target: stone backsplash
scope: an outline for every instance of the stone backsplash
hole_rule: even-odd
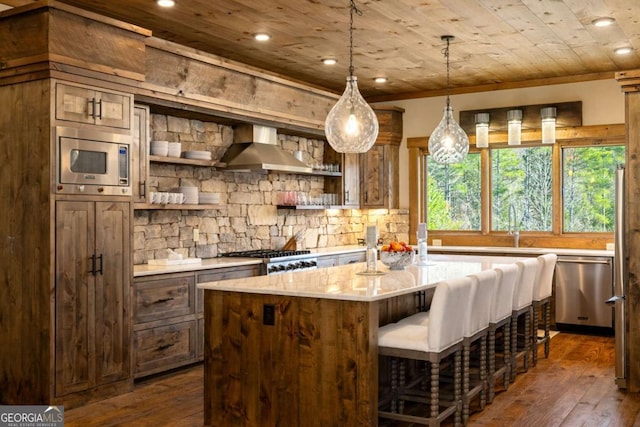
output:
[[[304,238],[298,245],[307,249],[356,244],[364,236],[367,225],[377,225],[382,241],[399,240],[408,241],[409,221],[408,210],[329,210],[325,209],[299,210],[278,207],[282,194],[289,191],[302,192],[312,197],[320,196],[323,192],[325,177],[319,176],[264,172],[236,172],[216,170],[212,168],[151,162],[148,191],[172,192],[183,186],[197,186],[201,192],[218,193],[220,197],[220,208],[213,210],[136,210],[134,226],[134,264],[142,264],[151,259],[164,258],[169,248],[186,257],[210,258],[226,252],[254,249],[280,249],[291,236],[304,231]],[[213,152],[213,160],[219,160],[233,140],[233,129],[229,126],[170,116],[151,114],[151,140],[165,140],[182,143],[182,150],[204,150]],[[279,141],[283,149],[292,153],[297,150],[302,151],[304,162],[308,164],[322,164],[325,141],[279,134]],[[194,229],[198,229],[199,241],[194,242]]]

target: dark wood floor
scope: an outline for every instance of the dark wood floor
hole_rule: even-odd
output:
[[[494,401],[482,411],[473,414],[468,425],[475,426],[518,426],[609,427],[640,426],[640,394],[625,393],[618,391],[614,383],[614,346],[612,337],[581,335],[562,332],[551,340],[551,355],[549,359],[539,358],[538,365],[527,373],[519,375],[508,391],[499,393]],[[203,370],[201,365],[167,375],[153,378],[137,383],[134,392],[65,412],[65,427],[151,426],[198,427],[203,426]],[[453,423],[446,422],[447,427]]]

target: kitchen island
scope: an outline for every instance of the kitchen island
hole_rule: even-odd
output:
[[[380,264],[383,275],[361,275],[365,268],[363,263],[313,270],[198,284],[198,288],[204,289],[205,333],[205,391],[204,402],[205,426],[271,426],[377,426],[378,375],[377,332],[380,325],[395,321],[416,312],[416,295],[423,291],[428,295],[440,281],[471,274],[515,261],[521,258],[480,256],[430,255],[428,267],[409,266],[405,271],[390,271]]]

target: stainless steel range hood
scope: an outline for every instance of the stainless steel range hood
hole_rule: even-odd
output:
[[[226,164],[226,170],[265,170],[294,173],[312,173],[312,168],[306,165],[281,148],[278,143],[277,132],[275,128],[258,125],[246,124],[234,128],[234,142],[224,154],[221,161]]]

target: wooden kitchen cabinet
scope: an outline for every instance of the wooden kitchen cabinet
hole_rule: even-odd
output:
[[[325,176],[325,183],[324,192],[330,194],[338,194],[338,205],[349,208],[358,208],[360,204],[359,161],[358,153],[338,153],[333,150],[330,145],[325,144],[325,149],[324,162],[328,164],[339,164],[341,173],[335,177]]]
[[[151,276],[135,279],[133,288],[134,302],[134,376],[140,377],[196,362],[197,329],[196,318],[196,291],[194,274],[191,272]]]
[[[260,274],[259,264],[246,266],[203,270],[202,271],[153,275],[135,278],[133,289],[133,316],[134,322],[133,331],[133,344],[134,376],[138,378],[180,367],[203,360],[204,348],[203,291],[196,288],[197,283],[255,276]]]
[[[131,129],[132,96],[128,94],[109,91],[88,86],[57,82],[55,93],[55,116],[57,120],[127,129]]]
[[[131,158],[131,178],[133,202],[138,203],[147,203],[147,185],[149,177],[148,153],[149,148],[150,134],[149,124],[150,112],[149,107],[135,104],[134,109],[132,137],[132,143],[130,148]]]
[[[62,396],[72,393],[83,393],[94,394],[119,382],[131,383],[129,290],[130,286],[130,204],[125,202],[57,201],[56,206],[55,317],[55,396]]]
[[[404,109],[397,107],[374,107],[379,123],[379,133],[375,145],[368,151],[360,155],[361,200],[360,204],[361,208],[388,209],[397,209],[399,205],[399,148],[402,138],[402,116]]]

